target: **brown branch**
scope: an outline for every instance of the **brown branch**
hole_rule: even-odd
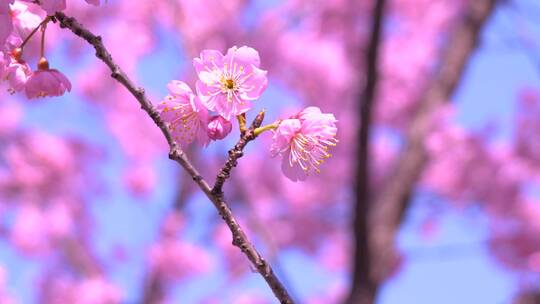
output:
[[[251,243],[242,229],[236,220],[231,210],[223,198],[223,195],[215,195],[212,191],[208,184],[194,167],[185,154],[173,140],[171,135],[166,125],[146,95],[144,89],[137,87],[115,62],[112,57],[103,44],[101,37],[93,34],[75,19],[67,16],[61,12],[57,12],[54,16],[59,23],[61,28],[66,28],[72,31],[76,35],[85,40],[95,48],[96,52],[96,57],[105,63],[112,72],[111,77],[115,79],[125,87],[137,100],[142,108],[160,129],[166,139],[170,149],[169,154],[169,158],[181,165],[211,201],[219,213],[230,229],[233,236],[233,245],[238,246],[261,275],[272,290],[277,299],[282,303],[293,303],[284,286],[279,280],[268,263],[264,260]]]
[[[217,196],[223,196],[222,187],[226,179],[230,177],[230,171],[237,165],[237,161],[243,154],[243,150],[249,141],[254,140],[256,136],[253,131],[261,125],[264,117],[264,112],[261,112],[254,120],[250,128],[241,133],[241,137],[237,143],[229,152],[229,157],[217,177],[216,182],[216,186],[219,181],[219,187],[214,186],[212,192]],[[151,271],[145,276],[145,283],[143,291],[143,303],[148,304],[157,303],[164,300],[165,296],[165,283],[159,275]],[[176,212],[180,212],[183,208],[190,194],[189,187],[192,185],[188,179],[182,178],[178,189],[174,204],[174,208]],[[270,256],[269,260],[271,261],[272,257]]]
[[[161,303],[165,301],[165,283],[160,275],[154,272],[155,271],[150,271],[145,277],[144,281],[143,296],[141,303],[144,304],[148,304]]]
[[[405,139],[407,144],[393,175],[384,186],[379,194],[369,201],[369,208],[367,216],[367,240],[366,255],[356,257],[367,258],[367,261],[356,261],[357,264],[368,263],[370,268],[368,276],[371,299],[359,292],[353,293],[349,296],[349,303],[373,303],[377,289],[380,284],[391,271],[396,259],[394,243],[395,237],[415,186],[428,159],[424,146],[424,140],[428,133],[432,115],[436,109],[449,100],[458,84],[470,58],[477,45],[482,27],[494,9],[497,0],[477,0],[467,2],[461,17],[451,35],[440,61],[440,67],[427,87],[425,93],[418,102],[418,109],[412,121]],[[355,274],[355,278],[366,276],[361,274]],[[353,292],[362,290],[353,288]],[[357,266],[354,271],[361,271]],[[352,284],[361,284],[359,281]],[[356,203],[366,203],[360,201]]]
[[[355,185],[356,193],[356,200],[353,226],[355,245],[353,260],[352,285],[346,303],[372,303],[377,290],[377,285],[370,279],[371,265],[371,261],[368,249],[368,220],[369,201],[370,195],[369,190],[370,174],[368,165],[370,145],[370,130],[372,115],[372,109],[375,99],[378,76],[379,47],[382,39],[383,23],[385,7],[385,0],[377,0],[374,6],[373,11],[372,29],[365,60],[366,64],[366,83],[360,98],[360,130],[358,134],[358,152],[357,173]]]
[[[516,295],[516,296],[512,302],[512,304],[540,304],[540,292],[537,290],[525,290]]]
[[[61,241],[61,245],[67,262],[72,268],[82,275],[88,277],[103,275],[103,271],[95,257],[91,254],[89,249],[79,237],[73,237]]]
[[[223,196],[222,188],[226,180],[230,177],[230,173],[234,167],[236,167],[238,159],[243,156],[243,151],[246,145],[257,137],[255,133],[255,129],[261,126],[264,119],[264,111],[261,111],[253,121],[249,129],[242,131],[240,139],[237,143],[232,149],[228,151],[228,159],[218,174],[214,185],[212,189],[212,194],[219,196]]]
[[[182,171],[183,172],[178,172],[177,177],[178,182],[177,183],[176,195],[175,196],[173,206],[174,211],[178,212],[182,212],[189,199],[192,195],[197,190],[195,186],[192,182],[190,177],[186,173]],[[197,156],[191,158],[191,162],[196,165],[199,161]],[[195,151],[195,147],[191,145],[188,149],[187,153]]]

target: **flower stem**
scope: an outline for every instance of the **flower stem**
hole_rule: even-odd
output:
[[[39,29],[44,25],[48,23],[51,19],[50,15],[49,17],[48,15],[37,27],[33,29],[29,35],[25,38],[20,47],[22,50],[24,47],[30,39],[37,31]]]
[[[280,121],[279,121],[274,122],[274,123],[257,128],[254,131],[255,136],[257,136],[266,131],[273,130],[275,130],[279,125]]]
[[[46,23],[41,26],[42,35],[41,36],[40,53],[40,57],[43,58],[45,57],[45,38],[46,28],[47,24]]]

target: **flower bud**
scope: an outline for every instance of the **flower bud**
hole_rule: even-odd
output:
[[[232,126],[231,122],[226,120],[226,119],[221,116],[213,116],[208,124],[208,128],[207,129],[209,138],[213,140],[217,140],[222,139],[228,135],[231,131],[232,130]]]
[[[22,54],[23,52],[21,48],[15,48],[11,53],[12,57],[14,58],[16,62],[21,62],[22,60]]]
[[[45,71],[50,69],[49,64],[47,59],[43,57],[42,56],[38,62],[38,66],[37,64],[38,70]]]

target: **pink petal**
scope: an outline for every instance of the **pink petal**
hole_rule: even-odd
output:
[[[294,182],[298,181],[302,181],[306,180],[308,175],[306,173],[298,164],[294,164],[294,162],[291,166],[289,159],[289,153],[287,153],[283,155],[281,166],[282,171],[287,178]]]
[[[262,70],[257,68],[253,68],[252,71],[253,75],[246,80],[243,84],[243,87],[250,88],[249,90],[240,94],[240,97],[245,100],[255,100],[259,98],[262,94],[266,88],[268,84],[267,71]]]
[[[57,70],[51,70],[52,72],[52,76],[54,76],[60,84],[62,88],[61,92],[59,91],[60,94],[58,95],[62,95],[65,91],[66,89],[69,93],[70,92],[72,87],[71,83],[67,77],[62,73]]]
[[[220,103],[227,102],[226,97],[224,101],[221,100],[220,96],[223,97],[222,94],[216,94],[220,92],[221,89],[207,85],[203,82],[199,80],[196,83],[196,89],[200,99],[202,103],[208,110],[215,111],[217,104]]]
[[[41,7],[48,13],[46,14],[52,15],[56,12],[58,11],[62,11],[67,8],[66,7],[66,0],[42,0],[41,3]]]
[[[7,38],[11,33],[13,29],[12,21],[11,18],[8,13],[2,14],[4,13],[0,13],[0,45],[4,44]]]
[[[282,121],[279,126],[274,132],[273,143],[271,147],[271,151],[274,156],[281,152],[282,152],[289,148],[291,140],[300,129],[301,127],[301,122],[296,119],[288,119]]]
[[[212,50],[203,50],[200,54],[200,58],[194,58],[193,63],[195,69],[198,76],[202,72],[208,72],[208,70],[212,70],[215,68],[221,69],[223,66],[223,56],[220,51]]]
[[[100,0],[85,0],[86,2],[93,5],[98,6],[100,5]]]
[[[168,90],[173,94],[184,97],[186,97],[193,93],[192,89],[184,82],[176,80],[172,80],[174,81],[169,82],[167,86]]]
[[[240,65],[247,69],[252,65],[259,68],[260,62],[260,58],[258,53],[254,48],[243,46],[239,48],[235,47],[230,48],[227,52],[225,59],[227,63],[233,63],[231,64],[237,63],[239,67]]]

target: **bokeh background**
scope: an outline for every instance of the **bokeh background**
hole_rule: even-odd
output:
[[[370,260],[375,298],[350,303],[539,303],[538,273],[540,269],[540,185],[540,90],[540,3],[534,0],[387,0],[382,15],[382,36],[377,46],[375,98],[366,101],[370,42],[376,0],[218,0],[108,1],[95,8],[80,0],[68,0],[67,14],[75,17],[101,37],[121,67],[158,103],[167,93],[166,84],[175,78],[193,85],[196,79],[191,63],[201,50],[211,48],[225,52],[231,46],[251,45],[261,53],[261,67],[269,71],[269,86],[247,119],[263,108],[267,110],[266,122],[282,118],[313,104],[337,117],[339,143],[319,174],[299,183],[289,182],[280,171],[280,161],[270,156],[271,134],[265,134],[249,145],[224,192],[252,241],[273,266],[297,303],[343,303],[360,282],[352,279],[357,259],[354,224],[356,205],[365,205],[369,241],[384,233],[392,241],[380,248],[365,244]],[[168,161],[166,141],[125,89],[115,82],[89,46],[69,32],[51,23],[47,32],[47,53],[51,66],[63,72],[73,82],[73,91],[63,97],[28,100],[20,92],[10,96],[4,83],[0,95],[0,303],[275,303],[272,293],[231,242],[230,234],[210,203],[175,162]],[[434,82],[453,61],[445,60],[449,52],[463,47],[458,42],[468,37],[473,34],[476,46],[462,55],[464,70],[458,69],[456,88],[440,95],[428,112],[429,121],[419,144],[425,156],[417,173],[407,177],[411,185],[403,199],[387,203],[389,214],[374,209],[398,172],[410,135]],[[193,146],[185,150],[210,183],[240,134],[236,130],[228,137],[205,148]],[[362,127],[360,109],[364,102],[372,103],[367,178],[369,198],[358,196],[359,131]],[[24,58],[35,65],[38,41],[33,39]],[[38,7],[22,8],[17,0],[18,10],[44,16]],[[480,33],[474,35],[471,19],[475,20]],[[476,16],[485,7],[485,20]],[[394,219],[391,209],[403,213]]]

